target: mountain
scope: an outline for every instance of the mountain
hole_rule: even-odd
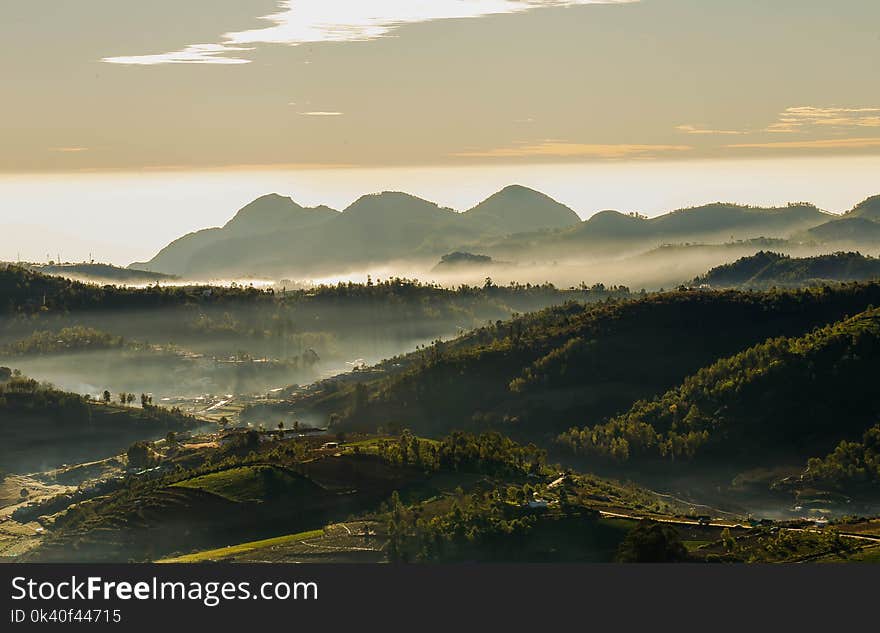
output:
[[[716,267],[693,281],[693,285],[707,284],[716,287],[731,287],[764,288],[774,286],[793,286],[816,285],[828,282],[861,281],[880,278],[880,259],[864,256],[859,253],[837,253],[812,257],[796,258],[768,251],[760,251],[754,255],[741,258],[734,262]]]
[[[841,439],[858,438],[880,416],[880,391],[876,390],[875,377],[880,369],[880,310],[870,309],[854,317],[798,337],[773,338],[733,356],[720,359],[690,376],[658,398],[636,402],[629,411],[605,423],[572,430],[562,436],[563,441],[582,453],[611,457],[619,460],[648,459],[686,460],[702,457],[716,464],[729,459],[748,466],[780,464],[785,458],[801,459],[831,450]]]
[[[544,229],[556,229],[574,226],[581,222],[580,218],[573,210],[544,194],[520,185],[510,185],[491,196],[463,214],[465,218],[476,225],[487,228],[502,227],[509,233],[529,232]]]
[[[349,267],[415,258],[430,259],[477,240],[522,231],[570,226],[580,221],[572,210],[542,194],[521,186],[510,186],[465,213],[460,213],[405,193],[388,191],[361,197],[340,213],[324,207],[305,209],[289,199],[274,194],[260,198],[242,209],[222,228],[208,229],[187,235],[168,245],[149,262],[131,266],[190,276],[306,274],[344,270]]]
[[[291,198],[281,196],[277,194],[270,194],[261,197],[242,208],[224,227],[231,235],[242,236],[251,235],[302,228],[318,224],[338,215],[338,212],[323,205],[315,208],[305,208],[293,202]]]
[[[880,238],[880,195],[869,198],[856,205],[853,209],[844,214],[809,228],[798,234],[791,236],[796,240],[823,244],[871,247],[875,246]]]
[[[867,199],[855,206],[851,211],[846,214],[846,217],[857,217],[875,221],[880,221],[880,194]]]
[[[600,213],[572,231],[583,242],[634,240],[675,243],[694,241],[718,242],[759,237],[784,237],[792,233],[825,221],[830,216],[810,205],[792,205],[780,208],[757,208],[730,204],[716,203],[697,207],[679,210],[652,218],[635,215],[626,215],[611,211]]]
[[[824,223],[834,216],[807,204],[796,204],[775,208],[763,208],[721,203],[678,210],[652,218],[635,213],[626,214],[613,210],[605,210],[571,228],[548,232],[517,235],[481,245],[484,252],[496,257],[515,258],[550,258],[551,260],[617,256],[623,253],[635,254],[664,244],[701,243],[721,243],[760,238],[784,238]]]
[[[337,211],[325,206],[306,208],[295,203],[288,197],[283,197],[277,194],[270,194],[259,198],[239,210],[234,217],[221,228],[210,228],[190,233],[172,242],[147,262],[130,264],[129,268],[174,274],[185,274],[191,272],[193,258],[199,253],[209,250],[221,250],[225,258],[234,258],[240,255],[237,245],[251,237],[314,227],[338,215]]]
[[[484,253],[492,257],[524,261],[538,261],[613,255],[646,250],[665,243],[704,242],[788,237],[827,222],[831,216],[811,205],[799,204],[778,208],[762,208],[720,203],[676,211],[650,219],[636,214],[602,211],[583,223],[572,210],[538,191],[512,184],[462,214],[402,192],[386,192],[363,196],[340,213],[326,207],[305,208],[277,194],[262,197],[240,210],[226,225],[189,234],[164,247],[150,262],[131,264],[135,268],[196,278],[231,276],[298,276],[329,274],[397,262],[435,262],[441,255],[455,251]]]
[[[827,244],[866,245],[875,245],[880,238],[880,222],[876,222],[864,217],[847,214],[841,218],[827,222],[807,230],[803,235],[804,240]]]

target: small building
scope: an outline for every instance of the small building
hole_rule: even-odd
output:
[[[339,448],[339,442],[325,442],[321,447],[322,449],[327,450],[334,450]]]
[[[540,498],[536,498],[528,502],[528,507],[531,509],[544,509],[548,508],[548,501]]]

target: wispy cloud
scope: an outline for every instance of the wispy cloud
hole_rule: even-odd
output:
[[[57,147],[49,148],[49,152],[66,153],[79,153],[89,151],[89,148],[85,147]]]
[[[706,128],[699,126],[687,124],[676,126],[676,130],[689,134],[698,135],[740,135],[745,134],[748,132],[737,130],[722,130]]]
[[[826,107],[799,106],[788,108],[781,113],[777,121],[766,128],[766,132],[777,133],[794,133],[807,131],[813,128],[843,128],[880,127],[880,108],[872,107]]]
[[[310,111],[306,112],[300,112],[299,114],[303,116],[322,117],[329,117],[340,116],[344,114],[343,112],[335,111]]]
[[[114,57],[103,58],[103,62],[128,65],[188,64],[221,64],[232,65],[249,63],[250,60],[234,57],[227,57],[227,53],[236,52],[251,51],[254,47],[245,47],[216,44],[195,44],[178,51],[158,54]]]
[[[634,157],[648,158],[661,153],[691,151],[693,147],[685,145],[614,144],[587,144],[562,141],[546,141],[535,144],[522,144],[517,146],[484,150],[465,151],[452,154],[456,157],[479,158],[534,158],[545,157],[568,158],[593,158],[616,159]]]
[[[880,147],[880,137],[876,138],[819,139],[815,140],[793,141],[763,142],[735,144],[727,145],[728,148],[743,149],[863,149]]]
[[[119,64],[148,65],[175,63],[220,64],[243,64],[251,62],[236,53],[251,50],[254,44],[274,44],[297,45],[309,43],[365,41],[384,37],[402,25],[444,19],[478,18],[491,15],[526,12],[543,8],[598,4],[620,4],[636,2],[640,0],[436,0],[426,1],[404,0],[284,0],[279,3],[279,12],[261,18],[272,25],[264,28],[224,34],[221,43],[188,45],[181,50],[167,53],[112,57],[103,58],[105,62]]]

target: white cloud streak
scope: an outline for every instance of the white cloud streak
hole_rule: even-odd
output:
[[[272,24],[268,27],[224,34],[221,43],[189,45],[180,50],[167,53],[108,57],[102,60],[109,63],[133,65],[184,64],[246,64],[252,61],[236,53],[252,50],[256,44],[280,44],[293,46],[310,43],[366,41],[384,37],[403,25],[436,20],[475,18],[501,14],[519,13],[545,8],[597,4],[620,4],[638,2],[638,0],[284,0],[280,2],[279,12],[260,18]]]

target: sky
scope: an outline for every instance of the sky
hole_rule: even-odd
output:
[[[137,260],[183,231],[222,223],[247,199],[269,186],[300,201],[343,205],[358,195],[393,186],[463,209],[507,180],[542,185],[585,217],[607,206],[656,213],[678,204],[736,197],[741,203],[809,199],[838,211],[880,189],[880,99],[880,4],[874,0],[427,0],[54,0],[49,5],[25,0],[0,2],[0,217],[6,228],[0,239],[0,259],[9,258],[10,243],[35,254],[65,246],[72,257],[92,249],[100,259]],[[145,212],[151,215],[152,228],[140,225]]]

